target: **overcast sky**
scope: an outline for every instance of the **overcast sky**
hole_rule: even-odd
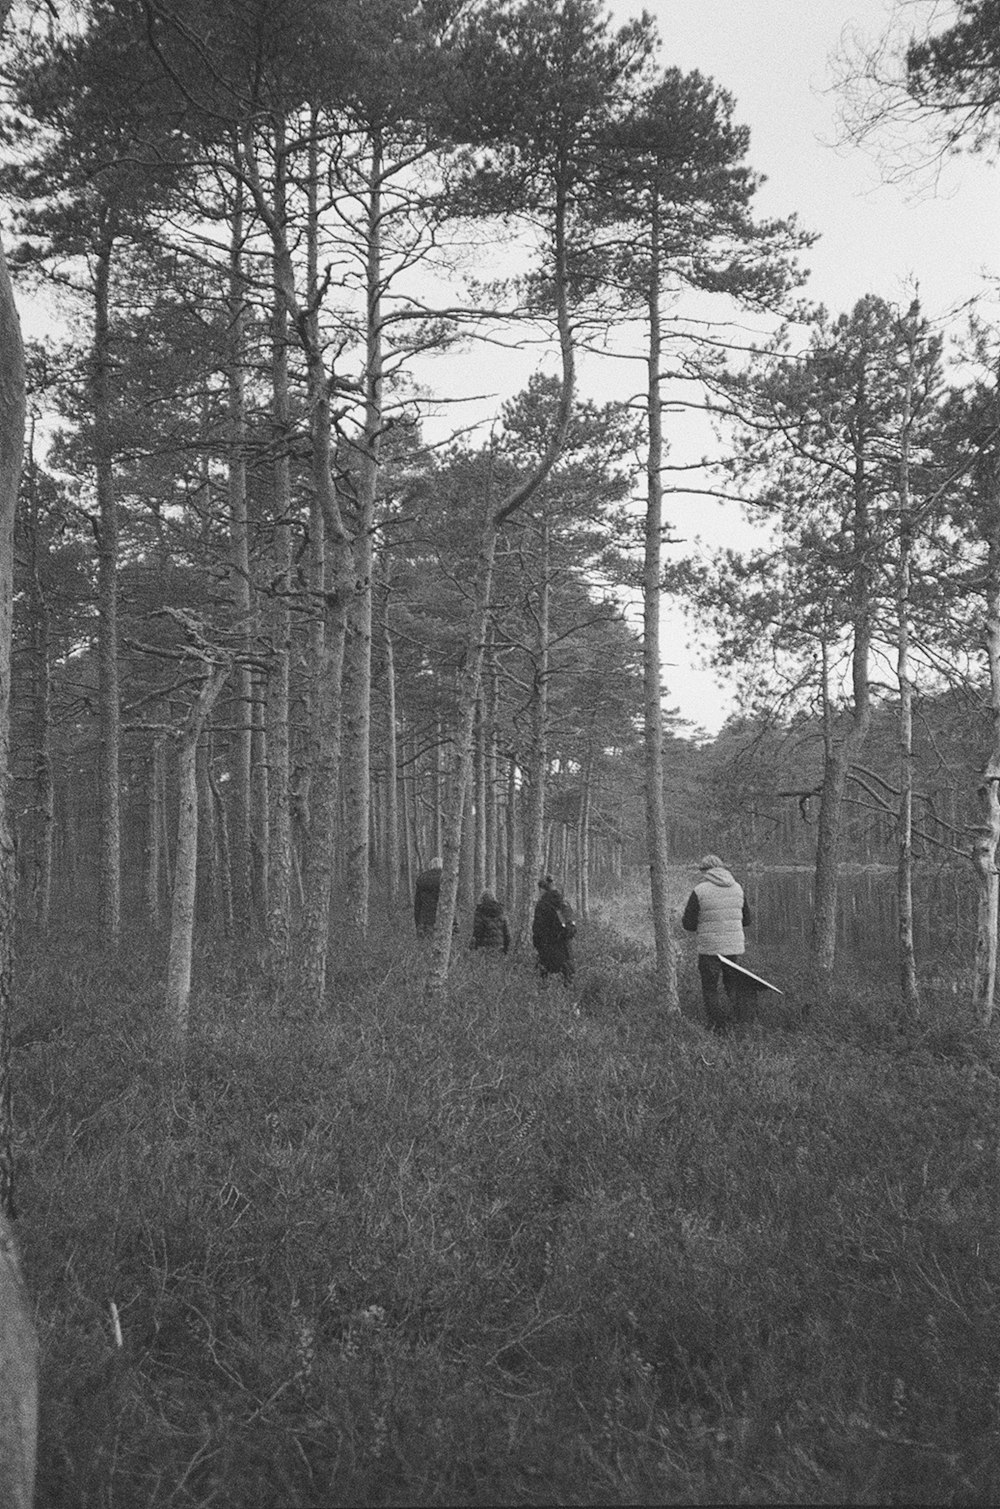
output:
[[[818,243],[803,257],[812,274],[804,292],[837,315],[870,291],[908,304],[916,281],[926,315],[938,319],[980,293],[1000,269],[1000,169],[968,156],[947,160],[935,181],[925,172],[918,182],[890,183],[872,154],[838,143],[840,98],[834,90],[831,60],[850,30],[874,40],[883,33],[895,7],[890,0],[644,0],[611,0],[609,10],[621,20],[645,9],[655,17],[663,42],[663,63],[708,74],[736,98],[736,118],[751,128],[750,162],[768,178],[757,200],[762,214],[796,213],[803,227],[821,233]],[[664,648],[665,678],[672,702],[695,723],[713,732],[733,706],[732,693],[719,693],[711,675],[691,669],[684,647],[691,632],[672,614]],[[749,536],[737,521],[735,506],[674,498],[670,511],[680,536],[730,543]],[[906,13],[915,21],[928,16],[947,17],[953,9],[948,3],[911,5]]]

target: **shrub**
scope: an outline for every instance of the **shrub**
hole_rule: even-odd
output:
[[[416,958],[387,934],[335,965],[324,1011],[312,1014],[246,975],[235,991],[225,956],[203,952],[187,1061],[172,1060],[162,1029],[154,960],[100,961],[75,938],[67,955],[23,959],[17,1052],[23,1237],[44,1348],[40,1503],[253,1506],[516,1502],[992,1500],[998,1486],[995,1358],[1000,1348],[995,1052],[958,1020],[900,1035],[883,997],[827,996],[795,1035],[759,1029],[726,1041],[663,1014],[647,961],[592,929],[580,939],[578,991],[540,990],[527,965],[459,956],[445,1001],[426,1004]]]

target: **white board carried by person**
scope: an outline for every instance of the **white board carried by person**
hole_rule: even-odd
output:
[[[751,971],[741,964],[721,954],[716,955],[724,971],[730,971],[738,987],[747,992],[767,991],[782,997],[784,993],[780,988]]]

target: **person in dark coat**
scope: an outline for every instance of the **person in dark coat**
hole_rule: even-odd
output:
[[[539,882],[541,894],[534,910],[532,930],[532,941],[537,953],[536,966],[544,984],[550,975],[559,975],[568,988],[572,980],[575,968],[570,954],[570,941],[575,931],[574,923],[567,920],[562,894],[552,885],[551,877]]]
[[[751,923],[750,911],[742,888],[717,855],[707,854],[699,863],[700,878],[689,896],[682,918],[682,928],[697,935],[698,965],[706,1014],[711,1030],[722,1035],[734,1023],[746,1020],[752,1001],[752,993],[741,986],[738,976],[720,963],[719,955],[737,962],[743,961],[745,947],[744,929]],[[719,990],[720,982],[724,988],[726,1000],[724,1005]]]
[[[421,937],[426,937],[433,933],[437,913],[443,870],[441,857],[434,857],[431,861],[430,866],[418,875],[415,883],[414,906],[414,919],[417,935]]]
[[[471,945],[472,950],[501,951],[506,955],[509,951],[511,939],[509,925],[501,904],[489,890],[483,892],[473,916],[473,931]]]

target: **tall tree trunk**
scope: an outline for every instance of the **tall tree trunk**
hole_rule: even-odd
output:
[[[121,920],[121,830],[119,776],[120,726],[117,593],[118,544],[117,502],[114,493],[110,406],[110,280],[114,235],[106,210],[105,221],[95,253],[95,293],[91,388],[93,419],[95,481],[98,509],[98,632],[99,808],[98,867],[99,931],[103,947],[114,948],[119,942]]]
[[[340,795],[342,735],[342,692],[347,609],[353,594],[353,565],[333,478],[332,455],[331,376],[325,366],[319,323],[318,237],[319,233],[318,172],[314,131],[309,151],[308,306],[296,316],[291,261],[286,243],[276,244],[276,266],[283,294],[301,339],[307,366],[310,420],[313,535],[317,546],[313,564],[313,601],[322,608],[313,637],[313,699],[312,717],[313,753],[310,761],[308,866],[305,878],[299,965],[300,986],[309,1005],[320,1006],[325,994]]]
[[[594,766],[594,747],[589,743],[581,777],[581,790],[577,832],[578,902],[580,917],[584,920],[588,917],[590,909],[590,819]]]
[[[34,427],[33,423],[29,445],[28,502],[27,530],[29,542],[29,608],[30,612],[34,781],[34,813],[32,854],[33,870],[32,885],[34,921],[42,930],[48,927],[51,902],[54,824],[54,786],[51,739],[50,609],[41,578],[41,548],[36,469],[34,458]]]
[[[850,770],[864,745],[871,719],[869,672],[871,625],[871,534],[867,468],[866,384],[862,378],[856,398],[856,455],[853,480],[852,661],[852,696],[845,733],[837,735],[826,688],[825,698],[828,711],[824,769],[817,828],[813,917],[810,950],[811,965],[822,978],[831,976],[835,962],[839,871],[839,844],[844,795]]]
[[[403,862],[406,896],[412,898],[415,884],[414,857],[417,849],[416,784],[417,761],[414,741],[407,741],[404,733],[401,747],[403,754],[403,766],[401,774],[402,834]]]
[[[244,263],[244,198],[242,182],[235,181],[229,256],[227,381],[228,385],[228,475],[230,550],[230,588],[233,605],[246,648],[249,641],[251,605],[246,453],[246,327],[247,317]],[[245,936],[252,924],[252,763],[253,759],[252,674],[248,658],[243,656],[233,673],[235,727],[232,778],[232,842],[234,907],[238,927]]]
[[[11,817],[10,686],[14,548],[14,528],[25,436],[25,376],[20,327],[2,246],[0,246],[0,1210],[14,1215],[13,1130],[11,1088],[11,1033],[14,1005],[13,980],[16,866]],[[0,0],[0,32],[6,16],[7,0]]]
[[[14,546],[14,527],[25,434],[25,377],[20,328],[3,250],[0,244],[0,1209],[9,1216],[15,1216],[11,1064],[16,866],[10,810],[11,767],[10,752],[10,705]],[[35,1338],[14,1256],[14,1243],[1,1218],[3,1291],[0,1300],[3,1329],[0,1341],[6,1365],[0,1378],[0,1414],[12,1425],[12,1450],[3,1464],[2,1499],[18,1509],[28,1509],[33,1499],[37,1426],[37,1355]],[[9,8],[9,0],[0,0],[0,34]]]
[[[897,577],[897,672],[900,700],[898,740],[900,798],[897,822],[897,906],[901,1008],[904,1018],[914,1019],[920,1009],[914,943],[912,818],[913,808],[913,746],[912,729],[913,687],[910,670],[911,561],[913,538],[913,515],[910,485],[910,453],[913,406],[915,350],[911,324],[907,347],[908,362],[905,382],[899,474],[899,531]]]
[[[658,985],[668,1013],[679,1013],[676,947],[670,912],[666,818],[660,647],[660,609],[663,508],[662,466],[663,454],[661,386],[662,339],[660,304],[660,218],[658,197],[654,194],[651,235],[651,259],[648,306],[649,326],[647,420],[648,425],[647,498],[643,583],[644,615],[643,648],[644,684],[644,733],[647,836]]]
[[[486,671],[485,788],[484,839],[485,851],[485,887],[497,895],[499,885],[498,846],[499,825],[498,816],[498,735],[499,681],[496,657],[493,647],[491,632]]]
[[[444,731],[442,717],[438,714],[435,727],[434,770],[433,815],[433,842],[434,856],[443,856],[445,796],[444,740]]]
[[[216,868],[220,883],[220,902],[222,926],[227,939],[232,938],[234,926],[234,911],[232,881],[232,867],[229,834],[228,813],[224,797],[216,779],[213,759],[207,761],[207,775],[215,810],[215,828],[217,848]]]
[[[978,887],[977,924],[973,992],[973,1007],[982,1026],[989,1026],[993,1019],[997,978],[998,930],[1000,903],[1000,877],[997,866],[1000,843],[1000,459],[994,462],[992,506],[988,512],[985,638],[990,690],[990,743],[976,795],[979,817],[972,856]],[[996,412],[1000,419],[1000,381],[998,377]]]
[[[274,506],[273,582],[270,610],[270,650],[267,680],[267,727],[269,830],[267,889],[268,898],[267,935],[272,969],[282,970],[290,957],[292,861],[290,704],[291,613],[290,598],[292,579],[291,528],[291,418],[289,388],[287,310],[277,288],[272,315],[272,420],[277,451],[273,474]],[[276,140],[278,189],[276,193],[282,225],[285,218],[284,171],[284,137],[280,132]]]
[[[517,893],[517,804],[518,800],[517,783],[517,762],[512,754],[508,759],[506,798],[506,868],[505,873],[507,909],[510,915],[519,915],[521,903]],[[532,878],[528,877],[526,889],[533,889]]]
[[[199,815],[198,838],[198,867],[196,895],[203,898],[200,910],[202,919],[215,926],[220,913],[219,898],[219,880],[217,866],[218,845],[215,816],[215,806],[209,778],[209,767],[212,756],[210,734],[199,743],[197,754],[197,778]]]
[[[997,857],[1000,846],[1000,530],[995,525],[989,543],[989,583],[987,601],[987,650],[990,678],[990,710],[991,742],[977,793],[979,823],[974,842],[973,861],[978,887],[977,925],[973,993],[973,1006],[980,1024],[990,1026],[994,1012],[997,972],[998,901],[1000,897],[1000,879],[997,868]]]
[[[252,895],[256,914],[266,919],[269,913],[268,890],[270,839],[269,760],[267,738],[267,695],[266,674],[256,670],[251,677],[251,747],[252,751],[251,774],[251,813]]]
[[[369,839],[373,527],[379,474],[383,413],[382,290],[384,278],[382,250],[383,197],[383,147],[380,134],[376,129],[371,135],[366,208],[366,344],[364,381],[365,413],[359,461],[357,516],[353,524],[354,592],[348,609],[344,655],[344,722],[343,783],[345,796],[347,884],[352,922],[362,935],[367,930],[369,897]]]
[[[475,840],[473,893],[476,901],[487,888],[487,743],[484,701],[481,691],[477,707],[474,734],[474,796]]]
[[[537,898],[536,883],[546,866],[545,843],[546,785],[548,758],[548,690],[550,639],[550,608],[551,596],[548,519],[543,512],[540,524],[540,582],[535,623],[536,634],[531,695],[531,738],[527,771],[528,802],[524,838],[525,855],[524,860],[525,885],[520,907],[518,942],[530,939],[533,910]]]
[[[384,599],[382,629],[386,682],[385,713],[386,788],[385,814],[386,885],[389,908],[394,905],[400,881],[400,827],[398,794],[397,723],[394,651],[390,621],[391,589],[390,576],[390,559],[387,551],[384,557]],[[405,801],[405,780],[403,789]]]
[[[162,853],[162,836],[165,823],[164,808],[165,779],[164,755],[165,735],[157,733],[152,740],[148,787],[148,819],[146,857],[146,908],[149,921],[154,930],[159,930],[163,920],[163,894],[162,877],[164,866],[164,857]]]
[[[198,695],[190,710],[181,734],[178,758],[178,823],[166,988],[166,1015],[176,1046],[183,1047],[187,1043],[197,871],[198,829],[197,745],[206,721],[229,672],[229,664],[219,664],[208,671]]]
[[[335,845],[339,808],[339,777],[341,744],[340,689],[343,666],[344,626],[344,591],[329,593],[322,656],[318,669],[320,738],[311,780],[311,809],[308,880],[305,885],[299,957],[299,981],[306,1002],[317,1007],[324,1000],[329,950],[330,912],[335,864]]]
[[[465,791],[465,802],[462,820],[462,840],[460,856],[460,878],[458,898],[458,909],[459,917],[464,912],[470,916],[475,904],[475,858],[476,842],[474,808],[475,764],[475,738],[473,729],[472,765]],[[456,750],[456,766],[458,754]],[[456,767],[455,780],[458,773]]]
[[[433,940],[431,962],[425,986],[425,998],[431,1002],[442,993],[447,983],[460,879],[460,861],[466,797],[471,785],[474,750],[473,733],[480,687],[485,631],[489,608],[497,534],[497,526],[491,510],[483,529],[478,555],[466,641],[467,651],[460,681],[456,738],[457,773],[451,792],[442,852],[443,872]]]

